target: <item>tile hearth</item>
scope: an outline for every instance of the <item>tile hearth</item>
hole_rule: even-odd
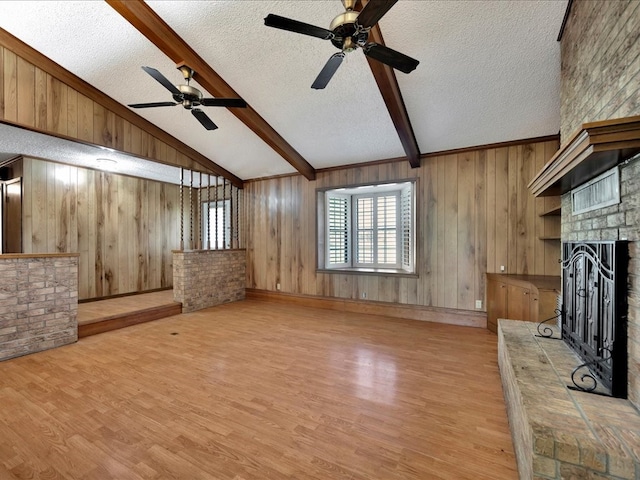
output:
[[[510,425],[521,479],[640,479],[640,414],[629,401],[571,390],[566,387],[572,383],[570,377],[572,370],[582,362],[563,341],[536,337],[536,324],[511,320],[499,320],[498,357]]]

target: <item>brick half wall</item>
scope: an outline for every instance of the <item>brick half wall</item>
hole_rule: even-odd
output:
[[[205,250],[173,251],[173,265],[174,299],[182,304],[182,312],[186,313],[229,302],[245,299],[246,267],[246,252],[243,248],[236,250]]]
[[[58,254],[30,255],[0,255],[0,360],[3,360],[76,342],[77,338],[78,271],[78,255]]]

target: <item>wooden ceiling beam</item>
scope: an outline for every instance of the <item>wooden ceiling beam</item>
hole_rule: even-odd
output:
[[[172,60],[177,65],[184,63],[195,71],[194,79],[215,97],[234,98],[241,98],[230,85],[203,59],[165,22],[143,1],[104,0],[133,26]],[[315,180],[316,170],[250,106],[244,109],[236,108],[230,111],[306,178],[310,180]]]
[[[404,150],[411,167],[416,168],[420,166],[420,153],[415,135],[402,97],[395,73],[393,68],[376,60],[366,57],[379,89],[391,117]],[[384,45],[382,34],[377,23],[370,29],[368,41]],[[369,0],[361,0],[356,7],[358,10],[365,7]]]

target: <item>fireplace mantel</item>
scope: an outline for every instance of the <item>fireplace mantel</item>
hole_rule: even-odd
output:
[[[560,195],[588,181],[640,152],[640,116],[621,118],[583,124],[581,129],[574,134],[567,143],[563,145],[527,186],[535,197]]]

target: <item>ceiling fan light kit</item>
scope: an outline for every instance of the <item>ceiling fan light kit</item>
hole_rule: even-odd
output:
[[[214,130],[218,128],[216,124],[210,119],[204,111],[196,107],[203,106],[223,107],[232,108],[246,108],[247,104],[243,99],[237,98],[205,98],[200,90],[190,85],[190,83],[195,73],[191,68],[185,65],[180,65],[176,68],[180,70],[187,84],[174,85],[163,75],[157,70],[151,67],[143,66],[143,70],[168,90],[172,95],[174,102],[158,102],[129,104],[128,106],[132,108],[149,108],[181,105],[186,109],[191,111],[192,115],[198,120],[205,129],[210,130]]]
[[[419,61],[383,45],[373,42],[368,42],[369,32],[398,0],[370,0],[359,13],[354,10],[357,0],[344,0],[345,11],[334,18],[327,29],[273,14],[268,14],[264,21],[267,26],[331,41],[334,46],[342,51],[338,54],[334,54],[328,61],[312,85],[313,89],[321,89],[325,88],[341,64],[345,54],[361,47],[366,56],[408,74],[417,67]]]

